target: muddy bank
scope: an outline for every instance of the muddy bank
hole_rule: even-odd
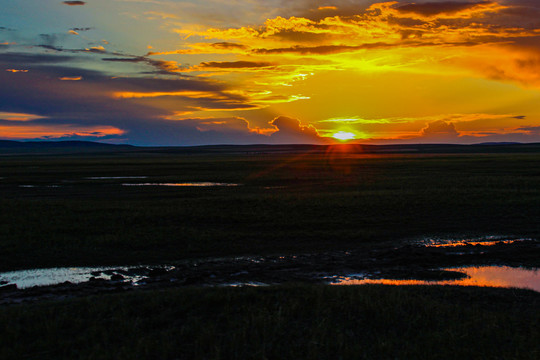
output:
[[[88,279],[77,284],[67,281],[59,284],[47,286],[36,286],[20,290],[15,284],[5,280],[0,286],[0,305],[47,300],[53,300],[98,294],[186,286],[223,286],[268,285],[296,282],[311,283],[330,283],[354,273],[357,278],[374,279],[452,280],[467,277],[464,272],[444,270],[444,268],[486,265],[503,265],[517,267],[540,268],[540,241],[532,239],[505,239],[471,240],[418,241],[397,247],[375,247],[369,250],[340,251],[323,253],[275,256],[202,259],[160,266],[120,267],[92,271]]]

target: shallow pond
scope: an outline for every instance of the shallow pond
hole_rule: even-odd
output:
[[[429,248],[451,248],[467,246],[492,246],[504,244],[514,244],[526,241],[530,241],[533,239],[527,238],[513,238],[494,236],[490,236],[482,238],[458,239],[425,239],[416,243],[422,245]]]
[[[370,251],[342,251],[323,253],[298,254],[294,255],[195,259],[177,263],[173,266],[161,265],[148,265],[104,267],[72,267],[24,270],[0,273],[0,285],[12,290],[15,284],[21,289],[37,286],[60,284],[65,282],[78,283],[101,279],[100,284],[130,286],[165,284],[205,286],[256,286],[289,282],[321,282],[336,285],[379,284],[404,285],[448,285],[528,288],[540,292],[540,273],[537,260],[540,247],[540,242],[532,239],[490,236],[476,239],[425,239],[397,248],[377,248]],[[175,186],[234,186],[238,184],[218,183],[198,183],[152,184],[148,185]],[[468,266],[463,264],[483,264],[491,266]],[[496,266],[492,264],[505,264],[514,266]],[[132,186],[142,186],[145,184],[128,184]]]
[[[465,273],[468,277],[454,280],[433,280],[433,281],[409,279],[404,280],[363,278],[363,276],[350,276],[337,279],[331,284],[335,285],[352,285],[375,284],[398,285],[448,285],[471,286],[496,287],[507,287],[526,288],[540,292],[540,273],[539,269],[533,269],[517,268],[505,266],[473,266],[465,267],[447,268],[442,270]]]
[[[397,285],[455,285],[462,286],[507,287],[527,288],[540,292],[540,269],[529,269],[504,266],[478,266],[476,267],[460,267],[440,269],[446,271],[460,272],[467,275],[467,277],[451,280],[420,280],[412,279],[402,280],[373,278],[373,274],[360,274],[345,276],[324,277],[331,285],[355,285],[374,284]],[[4,285],[15,284],[21,289],[33,287],[59,284],[67,281],[75,284],[85,282],[93,279],[115,280],[115,275],[121,281],[134,284],[141,283],[148,279],[150,271],[155,271],[156,269],[173,270],[173,266],[156,268],[140,267],[133,268],[125,267],[73,267],[24,270],[0,273],[0,283]],[[260,282],[249,281],[233,282],[225,281],[219,286],[239,286],[244,285],[259,286],[265,284]]]
[[[123,183],[122,186],[159,186],[182,187],[209,187],[220,186],[224,187],[231,186],[238,186],[241,184],[229,183],[206,182],[186,182],[184,183]]]
[[[58,268],[32,269],[15,271],[0,273],[0,284],[16,284],[18,288],[23,289],[35,286],[43,286],[60,284],[67,281],[75,284],[89,281],[91,278],[109,280],[115,275],[120,275],[123,279],[134,283],[138,281],[144,280],[147,276],[149,269],[144,267],[131,268],[127,267],[60,267]],[[173,267],[163,267],[169,269]]]

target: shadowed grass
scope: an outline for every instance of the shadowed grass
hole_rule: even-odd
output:
[[[360,247],[382,242],[425,236],[513,235],[539,237],[540,231],[540,154],[414,155],[362,155],[344,154],[175,155],[149,154],[102,156],[0,158],[0,270],[46,266],[116,264],[171,261],[190,257],[314,251]],[[239,187],[215,188],[122,187],[122,182],[188,182],[207,181],[241,183]],[[88,180],[93,176],[150,176],[143,180]],[[38,185],[34,188],[18,187],[27,184]]]
[[[40,358],[45,359],[434,359],[537,359],[540,354],[540,329],[539,294],[529,291],[481,288],[360,286],[354,287],[302,286],[284,286],[267,288],[194,288],[94,297],[63,302],[0,308],[0,359]]]

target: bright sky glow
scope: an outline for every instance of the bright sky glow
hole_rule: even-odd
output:
[[[0,139],[80,139],[146,145],[248,144],[260,143],[329,143],[345,140],[364,143],[473,143],[502,141],[540,142],[540,2],[529,0],[422,0],[412,1],[334,0],[94,0],[70,2],[51,0],[0,1]],[[355,138],[344,139],[342,133],[354,134]]]

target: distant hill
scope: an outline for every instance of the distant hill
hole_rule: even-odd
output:
[[[255,145],[213,145],[182,147],[160,147],[146,148],[145,151],[150,151],[155,153],[186,154],[216,154],[220,153],[237,154],[277,154],[320,153],[337,153],[341,152],[345,153],[390,154],[419,154],[423,153],[430,154],[479,153],[540,153],[540,143],[531,143],[527,144],[519,143],[490,143],[488,144],[460,145],[452,144],[415,144],[381,145],[345,144],[329,145],[307,145],[303,144],[277,145],[267,145],[263,144]]]
[[[144,147],[129,145],[118,145],[87,141],[16,141],[0,140],[0,155],[59,155],[82,154],[144,153],[165,154],[242,154],[246,155],[263,154],[331,153],[342,152],[350,153],[385,154],[422,154],[487,153],[540,153],[540,143],[485,143],[469,145],[441,144],[415,144],[381,145],[345,144],[329,145],[308,145],[304,144],[272,145],[261,144],[247,145],[219,145]]]
[[[118,145],[87,141],[22,141],[0,140],[0,154],[49,154],[101,152],[111,152],[131,150],[137,147],[129,145]]]

